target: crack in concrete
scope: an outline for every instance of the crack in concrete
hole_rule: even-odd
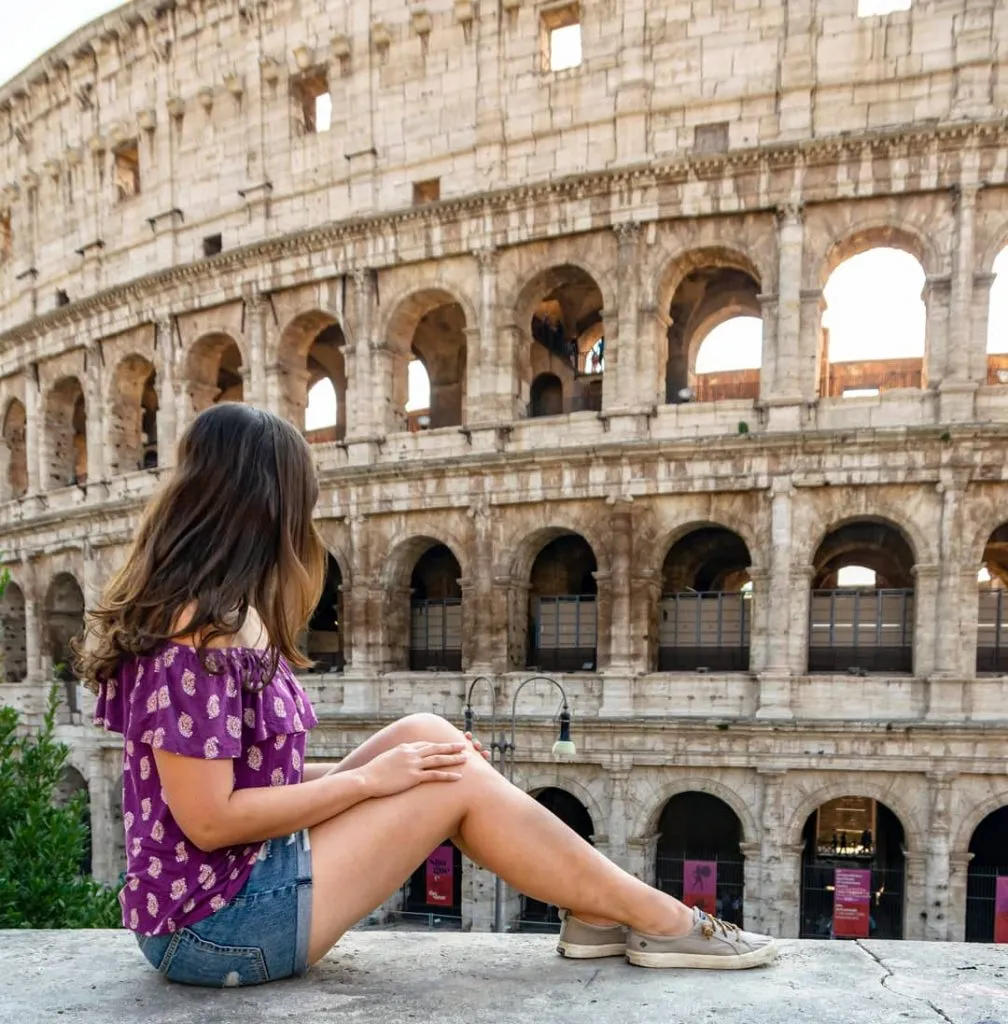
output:
[[[884,975],[880,980],[881,986],[887,990],[904,997],[924,1004],[946,1024],[956,1024],[941,1008],[928,999],[893,991],[886,983],[896,976],[894,971],[889,967],[874,953],[863,945],[861,940],[855,940],[856,947],[871,958],[883,971]]]

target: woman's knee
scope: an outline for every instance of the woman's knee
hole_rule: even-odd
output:
[[[400,719],[396,723],[396,731],[402,735],[402,742],[455,742],[464,738],[462,732],[448,720],[438,715],[430,713],[415,713]]]

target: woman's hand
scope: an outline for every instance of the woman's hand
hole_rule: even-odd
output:
[[[462,778],[460,769],[467,759],[466,742],[434,743],[421,741],[401,744],[382,753],[358,769],[370,798],[390,796],[426,782],[451,782]]]

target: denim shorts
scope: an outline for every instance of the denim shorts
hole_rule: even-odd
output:
[[[265,842],[253,870],[237,897],[212,915],[166,936],[137,936],[141,950],[148,961],[172,982],[209,987],[229,987],[259,984],[306,973],[311,915],[312,883],[311,856],[307,830]]]

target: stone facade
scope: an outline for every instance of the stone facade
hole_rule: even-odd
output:
[[[500,714],[530,669],[530,598],[590,592],[594,628],[589,670],[558,673],[574,707],[575,762],[552,763],[554,691],[529,686],[520,707],[515,780],[531,791],[566,789],[590,812],[596,845],[642,877],[654,880],[662,810],[676,793],[708,793],[732,809],[740,825],[747,925],[798,934],[804,824],[814,810],[837,796],[876,798],[903,826],[905,937],[962,939],[971,835],[985,817],[1008,803],[1008,675],[977,672],[979,567],[1000,565],[991,537],[1007,518],[1008,389],[989,373],[987,325],[993,262],[1008,240],[1008,78],[999,45],[1008,37],[1008,8],[994,0],[915,0],[910,11],[858,19],[855,0],[614,0],[583,5],[447,0],[329,4],[297,0],[139,0],[80,31],[0,90],[0,539],[13,582],[4,600],[5,700],[35,715],[74,624],[120,561],[143,504],[171,469],[174,442],[197,411],[224,397],[272,409],[303,425],[309,385],[328,377],[337,393],[337,423],[315,445],[322,488],[318,517],[339,577],[342,670],[307,677],[322,718],[310,754],[336,759],[378,725],[410,711],[436,711],[460,722],[468,681],[483,673],[495,683]],[[824,388],[823,284],[842,260],[879,245],[904,249],[926,272],[927,346],[911,386],[847,400]],[[667,581],[710,562],[721,543],[688,561],[693,530],[730,530],[752,588],[748,670],[658,671]],[[910,671],[809,671],[810,606],[846,552],[856,552],[912,598]],[[420,558],[440,544],[455,558],[461,619],[460,670],[410,670],[410,596]],[[117,745],[86,725],[88,702],[68,681],[66,738],[90,791],[96,875],[115,878],[122,849]],[[719,401],[670,402],[684,387],[703,397],[695,353],[709,327],[739,313],[762,317],[764,354],[758,376]],[[579,361],[604,336],[605,370],[592,381],[534,335],[537,316],[576,336]],[[549,28],[557,11],[582,25],[583,64],[548,70]],[[432,384],[429,429],[416,431],[404,406],[410,359],[424,361]],[[491,880],[466,866],[462,915],[469,926],[489,925]],[[574,533],[590,548],[575,584],[568,555],[543,568],[542,551]],[[319,132],[314,100],[331,96],[332,128]],[[687,559],[672,572],[665,556],[683,540]]]

